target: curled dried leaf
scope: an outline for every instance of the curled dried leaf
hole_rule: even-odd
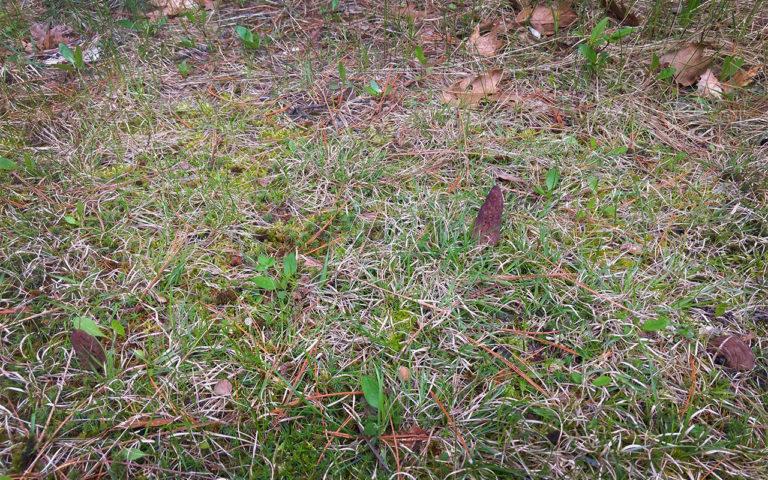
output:
[[[225,379],[222,379],[217,382],[214,387],[213,390],[214,393],[219,396],[231,396],[233,388],[232,383]]]
[[[519,24],[529,23],[540,35],[547,36],[552,35],[558,30],[564,29],[570,26],[577,20],[577,16],[568,3],[561,3],[557,7],[546,5],[539,5],[534,8],[527,8],[520,11],[517,15],[515,20]]]
[[[468,44],[471,50],[485,57],[492,57],[501,48],[503,44],[499,36],[501,29],[498,25],[494,25],[487,33],[481,34],[481,25],[478,24],[469,38]]]
[[[98,371],[101,371],[106,361],[106,355],[103,348],[98,340],[93,336],[82,330],[74,329],[71,335],[71,342],[74,350],[82,366],[88,368]]]
[[[498,90],[498,85],[502,77],[502,69],[495,69],[476,76],[468,76],[463,79],[456,82],[442,93],[442,98],[444,102],[458,106],[476,106],[486,97],[494,95]]]
[[[213,9],[214,5],[212,1],[200,0],[150,0],[151,4],[159,9],[154,12],[150,15],[155,17],[166,16],[170,17],[178,15],[184,11],[196,9],[200,7],[203,7],[209,10]]]
[[[409,17],[413,19],[422,19],[426,18],[428,14],[426,10],[419,10],[412,2],[408,2],[402,6],[394,7],[391,11],[394,15],[405,17]]]
[[[64,25],[60,25],[52,26],[48,23],[33,23],[30,27],[30,33],[34,41],[36,47],[40,50],[47,50],[57,48],[60,43],[68,43],[73,37],[73,33],[71,29]]]
[[[698,91],[699,95],[706,98],[717,99],[721,99],[724,90],[723,86],[714,74],[711,69],[707,69],[701,76],[698,82]]]
[[[712,337],[708,344],[708,349],[714,353],[718,357],[723,358],[727,367],[732,369],[744,371],[752,369],[755,365],[755,357],[749,346],[737,335],[724,335]]]
[[[501,221],[504,203],[503,195],[499,186],[495,185],[490,191],[479,211],[472,230],[472,238],[479,243],[484,243],[490,245],[495,245],[500,241]]]
[[[630,7],[626,5],[620,0],[602,0],[602,4],[609,15],[623,25],[632,26],[639,26],[640,22],[637,16],[632,12]]]
[[[727,82],[721,82],[724,90],[727,93],[735,89],[746,87],[752,83],[754,79],[761,70],[761,66],[754,66],[745,70],[741,69],[736,72]]]
[[[674,76],[674,81],[683,86],[690,86],[697,82],[700,77],[707,69],[712,59],[704,56],[704,45],[688,43],[683,45],[681,49],[663,55],[660,59],[661,65],[665,67],[673,67],[675,71]]]

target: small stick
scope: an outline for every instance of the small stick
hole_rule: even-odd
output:
[[[463,437],[456,426],[450,414],[440,401],[434,391],[430,390],[430,394],[440,409],[446,417],[448,423],[451,428],[454,432],[463,448],[467,457],[469,457],[470,453],[466,443]]]
[[[524,372],[518,367],[498,353],[471,338],[468,338],[469,342],[482,349],[496,358],[500,360],[528,383],[535,389],[547,397],[549,393],[541,386],[534,381]]]
[[[689,363],[691,370],[691,383],[686,399],[684,403],[681,407],[679,413],[680,419],[684,416],[688,409],[695,393],[697,376],[698,370],[697,364],[693,355],[689,353]]]

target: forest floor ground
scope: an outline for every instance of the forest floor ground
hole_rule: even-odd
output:
[[[602,34],[597,27],[606,14],[597,2],[576,2],[574,23],[538,39],[516,21],[515,2],[437,2],[411,7],[364,1],[223,3],[195,12],[147,19],[146,4],[66,1],[6,3],[0,15],[3,63],[0,82],[0,473],[15,478],[312,478],[727,479],[768,477],[768,362],[768,145],[766,71],[768,8],[764,2],[638,2],[631,5],[640,25],[629,32],[611,18]],[[688,42],[700,42],[717,78],[748,74],[752,82],[716,98],[716,87],[681,86],[657,60]],[[485,195],[497,183],[505,199],[500,242],[494,246],[477,244],[470,232]],[[473,97],[458,106],[444,101],[455,81],[487,73],[499,94]],[[73,328],[93,334],[105,356],[89,366]],[[713,351],[712,340],[731,335],[747,344],[747,352]],[[494,21],[484,55],[473,49],[473,28]],[[72,47],[69,67],[52,66],[60,39]],[[755,356],[755,367],[739,370],[731,355]],[[48,21],[72,30],[38,30]],[[595,63],[580,45],[594,45]]]

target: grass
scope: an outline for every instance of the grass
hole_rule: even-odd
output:
[[[756,66],[766,62],[764,2],[704,2],[684,27],[662,2],[638,2],[633,8],[646,21],[637,33],[606,49],[610,61],[591,74],[574,46],[604,15],[597,7],[583,1],[575,27],[537,42],[510,29],[504,50],[491,59],[472,56],[461,43],[429,42],[424,33],[466,38],[479,19],[515,16],[508,2],[456,4],[420,20],[403,20],[378,7],[326,2],[224,3],[213,13],[160,21],[141,20],[141,4],[111,10],[78,2],[9,4],[0,17],[7,61],[2,68],[0,155],[16,163],[16,170],[0,172],[0,473],[15,478],[596,478],[733,479],[766,477],[766,286],[768,233],[765,74],[731,98],[711,102],[646,74],[653,53],[661,54],[681,41],[704,39]],[[24,51],[31,21],[65,21],[85,40],[99,33],[103,57],[77,73],[42,67]],[[460,110],[440,103],[440,90],[464,73],[504,67],[504,84],[530,100]],[[501,243],[492,249],[476,245],[468,233],[485,194],[498,181],[506,201]],[[103,330],[107,361],[102,373],[80,364],[69,343],[73,317],[91,316]],[[758,366],[747,373],[723,368],[705,346],[717,333],[749,334]],[[241,24],[268,39],[256,49],[244,49],[233,28]],[[362,391],[365,376],[381,387],[380,406]],[[215,395],[212,387],[223,378],[233,383],[232,396]],[[293,252],[298,258],[297,274],[285,274],[283,265]],[[669,327],[648,333],[642,325],[667,318]],[[368,92],[371,79],[393,94],[382,97]],[[425,68],[413,54],[419,45],[432,63]],[[344,62],[347,82],[339,78],[339,63]]]

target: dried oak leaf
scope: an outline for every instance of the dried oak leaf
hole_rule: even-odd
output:
[[[488,245],[495,245],[500,241],[501,221],[504,203],[503,195],[499,186],[495,185],[490,191],[479,211],[472,230],[472,238],[481,243],[485,243]]]
[[[468,39],[468,44],[471,50],[485,57],[492,57],[502,47],[503,43],[499,37],[499,33],[501,33],[501,27],[497,25],[493,25],[491,29],[486,34],[481,34],[481,25],[478,24]]]
[[[40,50],[47,50],[57,48],[60,43],[67,43],[73,38],[73,33],[71,29],[64,25],[60,25],[52,26],[48,23],[33,23],[30,28],[30,33],[34,41],[36,47]]]
[[[97,339],[83,330],[75,329],[71,335],[71,342],[74,350],[82,366],[98,371],[101,371],[106,360],[106,355],[103,348]]]
[[[500,69],[495,69],[486,72],[480,75],[472,76],[468,76],[463,79],[456,82],[442,92],[442,98],[444,102],[457,106],[476,106],[486,97],[497,93],[498,89],[498,85],[501,80],[503,71]]]
[[[721,82],[725,93],[727,93],[735,89],[746,87],[752,83],[754,79],[761,70],[761,66],[754,66],[746,70],[740,69],[726,82]]]
[[[679,50],[667,53],[660,58],[660,64],[664,67],[673,67],[675,71],[674,80],[679,84],[683,86],[690,86],[697,82],[700,77],[707,69],[712,59],[704,56],[704,46],[700,44],[686,43]]]
[[[568,3],[561,3],[556,8],[551,6],[539,5],[533,8],[527,8],[520,11],[517,15],[515,20],[519,24],[529,23],[539,34],[546,36],[554,34],[556,30],[564,29],[570,26],[577,20],[577,16]]]
[[[413,19],[422,19],[426,18],[428,14],[426,10],[420,10],[416,8],[412,2],[407,2],[406,5],[396,7],[391,10],[392,13],[398,16],[409,17]]]
[[[723,358],[727,367],[732,369],[744,371],[752,369],[755,365],[755,357],[749,346],[737,335],[724,335],[711,338],[708,344],[708,349],[714,353],[718,357]]]
[[[203,7],[209,10],[213,9],[215,4],[210,0],[150,0],[150,3],[159,9],[150,13],[150,17],[155,17],[166,16],[170,17],[178,15],[188,10],[192,10]]]
[[[222,379],[217,382],[214,387],[213,390],[214,393],[219,396],[231,396],[233,388],[232,383],[225,379]]]
[[[640,22],[637,16],[631,12],[631,8],[627,6],[620,0],[600,0],[604,8],[611,17],[620,22],[620,24],[634,27],[640,25]]]
[[[711,69],[707,69],[700,77],[698,83],[698,91],[699,95],[706,98],[721,99],[724,91],[723,85],[721,83],[714,74]]]

